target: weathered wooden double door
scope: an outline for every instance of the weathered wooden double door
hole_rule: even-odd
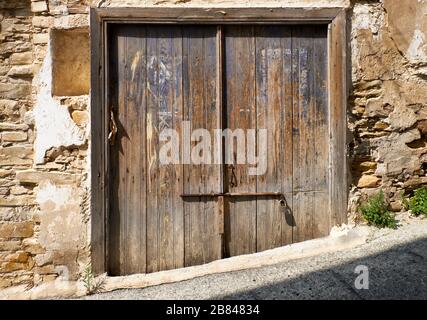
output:
[[[329,157],[326,26],[256,25],[127,25],[116,25],[109,35],[109,104],[111,108],[111,141],[109,157],[110,187],[108,233],[108,249],[109,272],[114,275],[151,272],[205,263],[226,257],[257,252],[326,235],[330,230],[328,165]],[[234,140],[233,151],[243,142],[249,151],[249,142],[255,143],[255,156],[266,160],[265,168],[257,175],[249,172],[252,164],[239,158],[232,150],[233,163],[221,164],[215,161],[214,149],[227,150],[226,139],[214,140],[215,129],[228,129],[234,132],[239,129],[246,134],[250,128],[257,130],[254,139]],[[186,140],[182,133],[186,130],[207,129],[212,139],[208,152],[212,151],[211,161],[200,164],[191,161],[191,156],[200,140],[194,139]],[[174,140],[170,152],[180,156],[166,165],[160,161],[162,147],[167,143],[161,136],[166,128],[178,133],[179,141]],[[260,129],[266,129],[266,139],[260,139]],[[225,162],[224,151],[219,162]]]

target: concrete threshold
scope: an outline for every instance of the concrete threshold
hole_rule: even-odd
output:
[[[345,226],[333,228],[329,236],[321,238],[293,244],[257,253],[232,257],[201,265],[146,274],[137,274],[126,276],[111,277],[103,275],[98,277],[97,281],[102,280],[102,291],[106,292],[121,289],[134,288],[142,288],[187,280],[208,275],[261,267],[331,252],[346,250],[366,243],[370,233],[371,228],[364,226],[352,228]],[[57,280],[28,289],[23,286],[12,287],[0,291],[0,299],[43,299],[57,297],[76,297],[86,295],[86,289],[81,281],[65,281],[58,279]]]

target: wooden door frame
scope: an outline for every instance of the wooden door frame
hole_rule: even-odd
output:
[[[91,140],[90,147],[91,161],[91,253],[92,269],[96,275],[107,271],[108,253],[107,249],[109,184],[108,173],[108,134],[109,114],[106,107],[107,95],[106,80],[108,76],[108,53],[106,49],[108,25],[116,23],[205,24],[323,24],[328,26],[328,97],[329,119],[329,202],[331,225],[347,223],[347,167],[346,146],[347,80],[347,29],[345,8],[181,8],[91,8],[90,13],[91,53]]]

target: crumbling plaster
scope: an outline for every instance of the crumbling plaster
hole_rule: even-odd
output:
[[[427,150],[425,125],[427,113],[427,85],[425,73],[426,60],[425,51],[426,46],[425,39],[427,32],[426,16],[427,2],[415,0],[394,1],[390,0],[355,3],[352,10],[351,46],[352,50],[352,88],[349,103],[349,150],[352,169],[351,183],[353,184],[349,206],[352,218],[357,219],[357,208],[364,199],[381,188],[385,190],[394,210],[402,210],[400,198],[402,193],[410,191],[421,184],[426,174],[426,158]]]
[[[37,92],[37,98],[33,113],[35,123],[36,137],[34,144],[34,151],[35,149],[34,160],[35,164],[44,163],[44,158],[47,150],[52,148],[78,146],[85,144],[86,140],[85,132],[76,125],[66,107],[62,106],[58,98],[52,95],[52,58],[50,45],[48,47],[47,53],[42,66],[35,81],[35,87]]]

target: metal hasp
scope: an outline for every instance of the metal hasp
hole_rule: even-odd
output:
[[[246,193],[230,193],[226,192],[228,193],[209,193],[187,194],[183,194],[179,195],[183,198],[188,197],[246,197],[250,196],[257,197],[278,197],[282,206],[287,206],[286,199],[284,194],[279,192],[256,192],[250,193],[252,192]]]
[[[252,193],[248,192],[250,193],[207,193],[187,194],[182,194],[179,196],[184,197],[217,197],[221,196],[232,197],[255,196],[264,197],[262,196],[280,197],[284,197],[284,194],[279,192],[256,192]]]

